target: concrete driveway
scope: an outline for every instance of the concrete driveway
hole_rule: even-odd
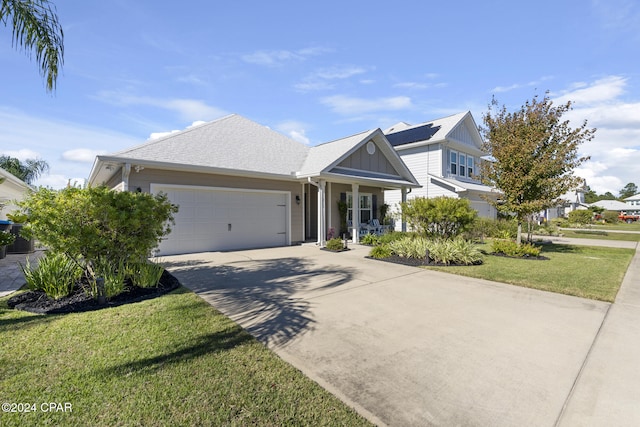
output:
[[[596,363],[592,369],[586,363],[611,305],[605,303],[365,259],[369,248],[355,245],[350,252],[334,253],[321,251],[312,245],[225,253],[206,253],[167,257],[165,261],[168,268],[182,283],[245,328],[286,360],[377,424],[399,426],[437,425],[520,426],[552,426],[571,420],[589,424],[581,415],[585,406],[593,408],[589,386],[601,379],[597,377],[590,383],[586,371],[603,368]],[[583,397],[580,382],[587,377]],[[574,404],[571,397],[577,393],[580,400]]]

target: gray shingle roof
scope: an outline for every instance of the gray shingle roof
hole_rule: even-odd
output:
[[[189,166],[200,166],[284,175],[290,175],[300,169],[306,158],[310,148],[271,129],[236,114],[233,114],[159,139],[150,141],[142,145],[115,153],[110,157],[156,162],[167,162]]]
[[[310,151],[300,171],[300,176],[310,176],[317,175],[335,162],[364,140],[364,139],[375,131],[365,131],[351,136],[311,147]]]

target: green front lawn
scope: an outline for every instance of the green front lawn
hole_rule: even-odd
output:
[[[240,327],[191,292],[181,288],[169,294],[152,300],[93,312],[64,315],[38,315],[7,309],[6,298],[0,299],[0,401],[10,403],[35,404],[35,413],[0,413],[0,426],[50,425],[104,426],[127,425],[199,425],[203,426],[236,425],[370,425],[367,421],[254,339]],[[44,412],[49,402],[60,403],[59,410],[71,408],[72,412]]]
[[[610,240],[631,241],[640,242],[640,233],[632,233],[610,232],[611,229],[599,228],[594,228],[582,230],[562,230],[561,232],[564,237],[573,238],[585,238],[605,240]]]
[[[426,267],[430,269],[466,276],[478,278],[582,297],[613,302],[635,251],[632,249],[580,246],[554,244],[543,246],[542,255],[550,259],[542,261],[501,257],[488,255],[484,257],[484,264],[477,266],[453,267]],[[482,245],[482,250],[489,251],[489,245]]]

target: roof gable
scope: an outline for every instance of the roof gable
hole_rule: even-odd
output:
[[[400,150],[424,145],[433,144],[447,140],[452,141],[458,144],[470,146],[478,150],[482,148],[482,142],[483,142],[471,113],[468,111],[432,121],[406,127],[406,123],[402,122],[395,125],[385,131],[388,140],[395,148]]]

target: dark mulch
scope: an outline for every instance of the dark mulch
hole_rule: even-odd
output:
[[[456,263],[449,264],[437,263],[430,258],[428,263],[426,258],[410,258],[402,257],[395,255],[389,257],[381,258],[365,257],[365,258],[388,262],[405,265],[418,267],[421,266],[436,266],[440,267],[453,266],[467,266],[467,264],[454,264]],[[482,264],[482,260],[479,262],[471,265],[478,265]]]
[[[119,306],[125,304],[137,302],[158,297],[178,288],[181,284],[175,277],[165,270],[157,287],[143,288],[130,285],[126,286],[124,292],[112,298],[104,304],[100,304],[86,292],[81,284],[75,287],[72,295],[55,300],[49,297],[42,291],[28,291],[10,298],[7,302],[8,307],[39,314],[53,314],[90,311]]]

